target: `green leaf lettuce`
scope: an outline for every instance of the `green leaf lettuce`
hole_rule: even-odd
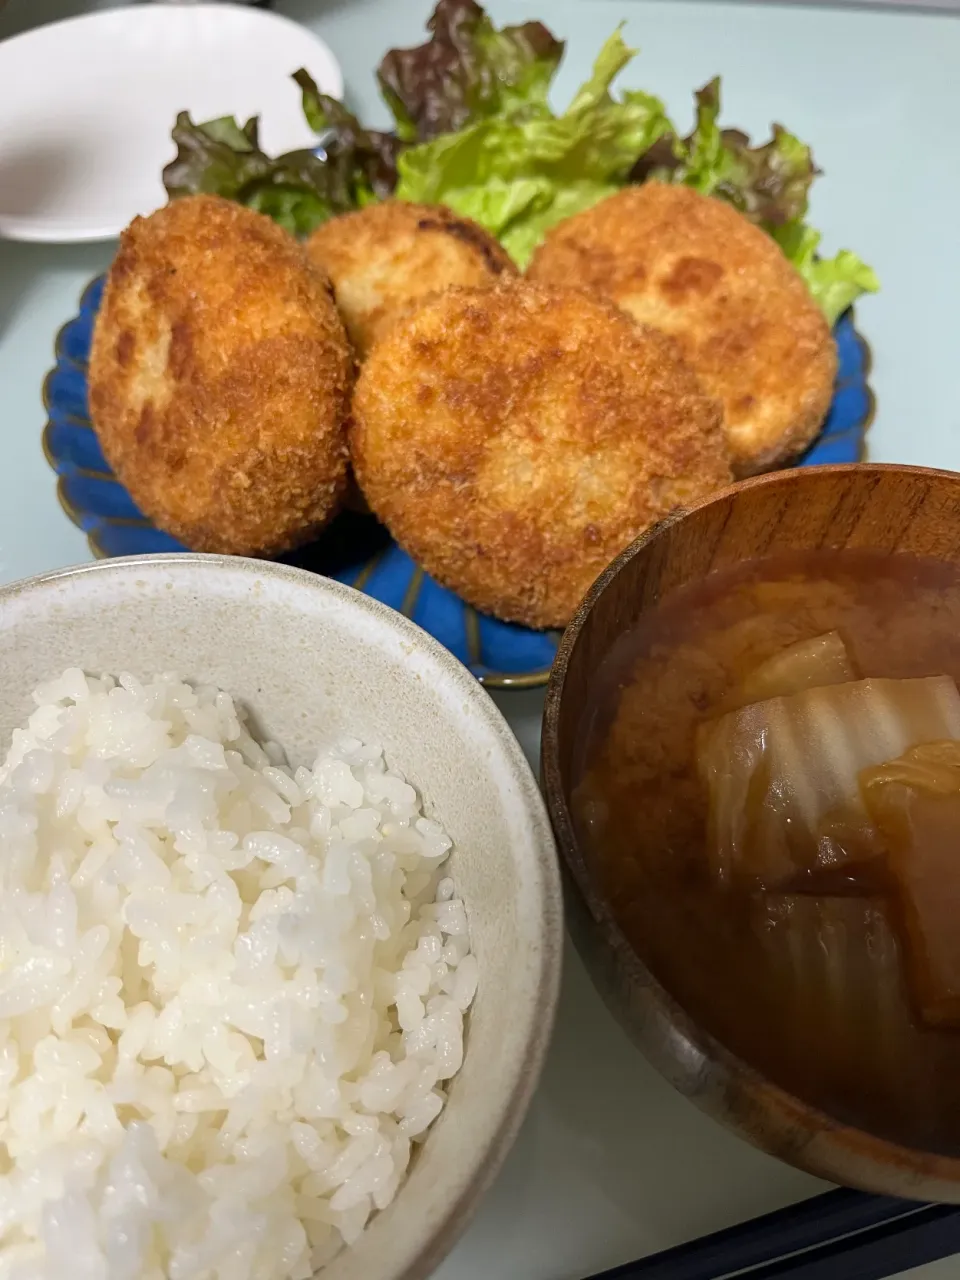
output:
[[[260,149],[256,119],[241,125],[229,118],[196,124],[183,112],[174,131],[178,155],[163,174],[171,198],[197,192],[217,193],[267,213],[298,236],[305,236],[327,218],[391,196],[417,202],[444,204],[488,229],[522,267],[550,228],[630,184],[654,180],[681,183],[730,204],[776,240],[831,323],[860,295],[880,287],[874,272],[846,249],[829,260],[818,256],[820,234],[807,223],[809,191],[817,172],[809,147],[778,124],[765,144],[754,146],[746,133],[720,127],[720,81],[715,79],[697,93],[695,127],[687,137],[678,136],[658,99],[641,91],[612,92],[614,80],[635,55],[617,30],[601,49],[590,76],[561,115],[552,110],[548,98],[565,47],[538,21],[497,29],[476,0],[440,0],[428,24],[429,40],[415,48],[391,50],[381,62],[377,79],[396,126],[389,132],[367,129],[343,103],[322,93],[306,71],[296,73],[306,118],[317,135],[317,148],[271,158]]]
[[[854,301],[865,293],[873,293],[879,291],[880,283],[875,271],[849,250],[842,250],[833,258],[819,258],[816,252],[822,235],[799,220],[774,230],[773,234],[786,255],[804,279],[811,293],[832,326]]]
[[[179,115],[173,133],[178,155],[164,170],[164,183],[171,199],[192,194],[218,194],[269,215],[293,234],[304,236],[335,213],[354,207],[352,193],[339,181],[339,176],[309,151],[294,152],[274,159],[266,155],[259,146],[257,119],[252,119],[242,126],[228,117],[196,125],[186,111]]]
[[[457,131],[478,119],[546,105],[547,92],[565,48],[541,22],[530,22],[497,30],[476,0],[441,0],[428,23],[430,39],[420,47],[390,51],[379,66],[378,79],[383,96],[394,114],[400,138],[408,142],[422,142]]]
[[[635,90],[615,99],[610,90],[614,78],[634,55],[617,31],[603,46],[590,77],[563,115],[555,116],[538,90],[536,98],[500,114],[484,117],[458,131],[406,149],[398,159],[399,180],[396,195],[407,200],[444,204],[477,221],[498,237],[519,264],[524,266],[545,232],[559,221],[594,204],[623,186],[638,159],[670,127],[662,105],[657,98]]]
[[[634,168],[633,181],[653,180],[684,183],[709,196],[725,200],[775,239],[803,278],[831,325],[861,294],[879,290],[877,274],[848,249],[829,260],[817,256],[821,235],[805,223],[810,187],[818,172],[809,147],[777,124],[773,126],[771,139],[762,146],[751,147],[749,137],[737,130],[720,130],[720,81],[716,78],[696,94],[696,122],[693,132],[685,139],[665,134]]]
[[[305,70],[301,69],[293,77],[302,92],[303,111],[308,123],[318,136],[323,162],[332,172],[330,179],[345,196],[351,207],[359,207],[375,198],[388,198],[394,191],[397,179],[396,159],[403,144],[395,134],[365,129],[341,101],[320,92],[315,82]]]

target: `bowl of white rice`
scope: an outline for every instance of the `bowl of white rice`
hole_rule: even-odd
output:
[[[413,1280],[430,1275],[466,1223],[513,1141],[538,1078],[552,1025],[559,981],[562,922],[555,849],[537,786],[519,747],[492,701],[463,666],[408,620],[346,587],[284,566],[216,557],[180,555],[106,561],[0,589],[0,1277],[4,1280],[341,1280]]]

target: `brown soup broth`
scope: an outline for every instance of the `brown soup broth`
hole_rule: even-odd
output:
[[[748,672],[793,643],[839,630],[862,677],[906,678],[946,674],[960,681],[960,572],[938,562],[847,551],[792,554],[748,563],[672,593],[620,642],[599,670],[581,735],[573,820],[622,928],[643,961],[693,1018],[736,1054],[797,1095],[833,1116],[904,1144],[960,1155],[960,1032],[921,1027],[906,997],[888,903],[882,878],[841,876],[832,884],[810,884],[806,892],[831,896],[830,919],[805,932],[801,917],[821,908],[810,898],[801,901],[792,942],[765,895],[740,885],[721,889],[709,874],[705,849],[706,796],[694,764],[694,731]]]

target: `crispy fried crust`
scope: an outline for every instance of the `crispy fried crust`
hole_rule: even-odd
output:
[[[721,401],[737,474],[747,475],[768,469],[799,454],[816,436],[829,409],[837,367],[836,349],[828,325],[801,278],[772,239],[727,204],[682,187],[653,182],[626,189],[554,228],[534,256],[527,275],[538,282],[581,286],[606,295],[636,318],[674,336],[708,392]]]
[[[354,399],[350,445],[355,471],[370,505],[398,541],[431,575],[483,611],[535,627],[564,626],[595,577],[635,537],[671,509],[709,493],[731,480],[719,406],[707,397],[670,339],[641,325],[601,298],[514,280],[492,289],[447,291],[403,319],[379,342],[361,371]]]
[[[352,354],[325,277],[290,236],[267,218],[218,197],[188,197],[134,222],[124,233],[109,277],[93,340],[90,369],[90,404],[93,421],[106,458],[141,509],[159,526],[196,550],[237,554],[274,554],[310,539],[333,515],[347,480],[345,421],[352,378]]]
[[[337,303],[358,355],[362,360],[376,341],[406,308],[428,295],[451,286],[477,287],[494,283],[503,275],[516,275],[516,267],[500,244],[474,221],[458,216],[445,207],[390,200],[334,218],[320,227],[307,243],[308,252],[333,280]]]

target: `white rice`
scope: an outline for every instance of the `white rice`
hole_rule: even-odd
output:
[[[445,1104],[444,1086],[462,1065],[464,1016],[478,984],[463,905],[440,871],[451,845],[439,824],[424,817],[418,796],[375,747],[346,739],[319,755],[312,769],[287,767],[279,750],[257,745],[227,693],[190,687],[171,674],[143,684],[130,677],[92,679],[75,669],[34,693],[37,709],[15,737],[0,773],[0,1280],[304,1280],[362,1231],[371,1214],[393,1200],[412,1153]]]

